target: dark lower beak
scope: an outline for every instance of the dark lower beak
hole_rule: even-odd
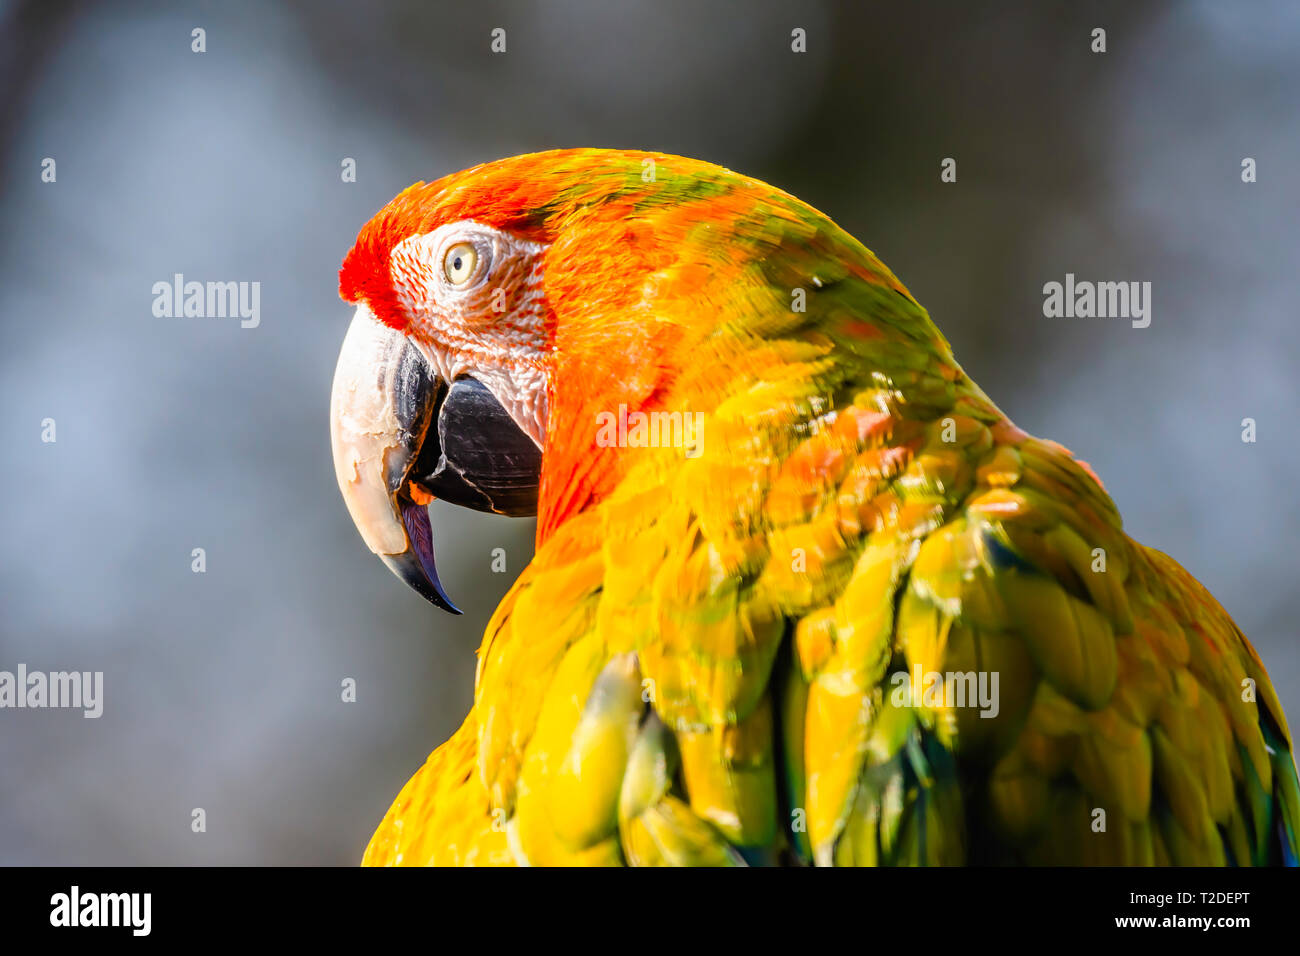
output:
[[[418,593],[437,607],[458,615],[462,613],[451,601],[442,586],[437,573],[432,543],[431,527],[426,507],[407,500],[398,500],[398,508],[409,542],[408,550],[396,555],[381,554],[380,558],[391,571]]]
[[[336,474],[346,505],[364,541],[395,574],[437,607],[459,614],[439,582],[426,504],[435,497],[475,509],[517,516],[535,514],[542,453],[483,385],[470,377],[447,383],[436,375],[409,338],[379,322],[364,305],[359,307],[343,344],[335,374],[331,404],[331,436]]]

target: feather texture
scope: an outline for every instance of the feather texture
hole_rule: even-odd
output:
[[[1294,864],[1300,808],[1287,723],[1259,658],[1217,602],[1173,560],[1127,538],[1113,502],[1089,468],[1060,445],[1024,434],[964,374],[927,314],[876,257],[826,217],[776,189],[707,164],[657,154],[569,151],[508,160],[423,189],[422,223],[471,214],[549,244],[545,288],[554,323],[554,359],[537,554],[495,614],[483,642],[473,715],[403,790],[367,851],[366,863],[821,864]],[[593,440],[597,414],[620,410],[702,415],[699,447],[602,447]]]

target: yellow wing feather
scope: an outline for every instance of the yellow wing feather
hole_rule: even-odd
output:
[[[613,494],[565,523],[545,541],[490,623],[481,653],[474,713],[402,791],[367,850],[366,863],[736,864],[799,861],[858,865],[992,863],[1267,863],[1294,852],[1300,803],[1286,722],[1259,659],[1218,603],[1175,562],[1130,540],[1099,481],[1061,446],[1023,434],[964,376],[926,316],[882,265],[826,220],[817,220],[743,274],[701,274],[676,302],[663,289],[658,305],[680,328],[679,353],[662,359],[681,372],[658,399],[663,408],[704,416],[702,446],[640,448]],[[695,302],[744,303],[749,311],[728,323],[693,311]],[[807,314],[792,314],[773,289],[809,286]],[[789,221],[756,215],[746,229],[795,229]],[[858,257],[852,267],[825,258],[832,248]],[[746,235],[775,249],[785,239]]]

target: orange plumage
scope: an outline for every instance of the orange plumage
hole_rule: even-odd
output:
[[[408,784],[373,838],[366,863],[1057,863],[1294,863],[1300,803],[1286,722],[1258,657],[1217,602],[1171,559],[1127,538],[1114,505],[1091,470],[1059,445],[1024,434],[968,379],[927,314],[879,260],[825,216],[777,189],[706,163],[660,154],[570,149],[504,160],[406,190],[364,227],[341,272],[341,293],[416,339],[437,310],[413,320],[409,294],[395,291],[387,260],[396,243],[466,219],[536,245],[547,346],[535,359],[547,382],[537,553],[490,622],[481,652],[474,707],[464,726]],[[609,445],[598,438],[601,415],[701,415],[699,448]]]

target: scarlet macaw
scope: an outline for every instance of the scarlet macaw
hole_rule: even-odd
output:
[[[366,864],[628,864],[1295,863],[1300,802],[1287,722],[1257,654],[1213,597],[1171,558],[1129,539],[1100,480],[1063,446],[1021,432],[962,370],[927,313],[877,257],[823,214],[775,188],[708,163],[657,153],[584,149],[515,156],[404,190],[363,227],[340,272],[340,294],[357,308],[335,375],[331,427],[340,489],[366,544],[423,596],[452,610],[436,574],[426,504],[434,496],[483,510],[538,516],[536,554],[495,613],[484,635],[471,714],[399,794],[365,853]]]

